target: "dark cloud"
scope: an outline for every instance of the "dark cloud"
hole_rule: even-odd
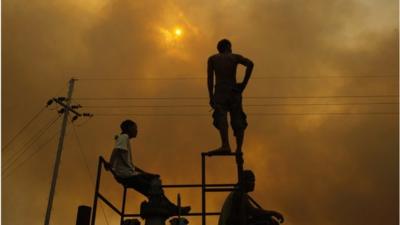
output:
[[[48,98],[64,94],[67,80],[73,75],[82,78],[101,77],[105,78],[182,77],[204,75],[206,58],[215,51],[216,42],[224,36],[232,40],[234,50],[255,61],[255,76],[351,76],[346,78],[290,79],[253,79],[244,96],[382,95],[398,93],[398,77],[358,79],[352,76],[398,75],[398,13],[391,10],[399,5],[392,0],[381,3],[377,1],[304,1],[295,4],[288,1],[254,1],[247,3],[236,1],[148,1],[144,2],[112,0],[101,4],[93,0],[85,4],[62,1],[53,2],[3,1],[2,40],[2,135],[3,145],[23,126]],[[372,105],[294,106],[266,108],[245,107],[250,117],[245,143],[246,167],[254,170],[257,177],[257,186],[253,196],[266,208],[280,210],[287,217],[286,224],[395,224],[398,219],[398,115],[373,115],[253,116],[255,112],[309,113],[314,112],[395,112],[398,105]],[[162,175],[164,183],[200,183],[200,153],[218,145],[218,137],[209,116],[191,117],[138,117],[132,117],[139,124],[139,136],[133,142],[134,160],[139,166]],[[109,157],[120,121],[127,116],[95,117],[76,129],[81,143],[76,142],[73,130],[68,128],[52,220],[56,224],[74,224],[76,208],[79,204],[92,204],[93,185],[98,156]],[[9,177],[3,177],[2,210],[3,223],[43,223],[56,145],[55,140]],[[207,96],[205,80],[99,81],[77,80],[74,96],[78,97],[181,96]],[[398,102],[397,98],[350,98],[254,100],[245,97],[245,104],[262,103],[321,103]],[[211,159],[208,172],[210,182],[231,182],[235,180],[234,162],[228,159],[219,161]],[[96,114],[109,113],[196,113],[211,114],[206,107],[189,109],[107,109],[83,108]],[[3,156],[3,168],[10,157],[39,127],[55,116],[55,111],[44,114]],[[116,102],[75,100],[82,105],[183,104],[208,104],[206,99],[193,101]],[[116,204],[120,204],[121,189],[108,174],[103,181],[102,192]],[[198,211],[200,202],[199,191],[182,190],[183,201]],[[164,35],[178,25],[182,27],[184,35],[181,41],[167,41]],[[225,195],[212,195],[208,201],[211,210],[218,210]],[[143,197],[130,192],[128,210],[136,210]],[[110,223],[118,223],[119,219],[112,211],[104,209]],[[98,224],[106,224],[100,208],[98,212]],[[174,199],[177,191],[167,190],[167,195]],[[197,217],[190,224],[201,224]],[[21,218],[20,212],[30,212]],[[216,218],[211,218],[210,223],[216,223]],[[49,133],[58,131],[54,126]],[[51,136],[41,138],[42,143]]]

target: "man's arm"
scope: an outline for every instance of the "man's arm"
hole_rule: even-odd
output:
[[[132,172],[134,169],[133,165],[129,162],[128,158],[129,156],[129,152],[125,149],[119,148],[115,148],[111,158],[110,160],[110,164],[112,165],[114,160],[117,158],[121,159],[121,162],[128,168],[132,168]]]
[[[147,173],[145,171],[136,166],[133,167],[135,167],[135,171],[142,173]]]
[[[121,156],[121,158],[124,164],[128,167],[132,167],[132,165],[129,161],[128,159],[129,155],[129,152],[127,150],[123,149],[121,149],[117,148],[118,151]]]
[[[210,105],[213,109],[214,107],[214,95],[213,91],[214,85],[214,70],[211,58],[210,56],[207,63],[207,80],[210,103]]]
[[[157,177],[161,177],[160,176],[159,174],[155,174],[147,172],[136,166],[134,166],[135,170],[135,171],[140,173],[149,175]]]
[[[244,203],[248,213],[253,216],[260,217],[265,216],[274,217],[281,223],[285,222],[284,221],[284,217],[278,212],[271,210],[266,210],[261,208],[255,207],[253,205],[250,200],[248,195],[245,195],[245,201]]]
[[[252,61],[251,60],[240,55],[238,55],[239,57],[238,63],[244,65],[246,67],[244,79],[242,83],[241,82],[240,86],[242,92],[246,87],[251,76],[254,65]]]

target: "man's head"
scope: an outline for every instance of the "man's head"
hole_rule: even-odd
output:
[[[120,124],[121,132],[127,134],[130,138],[138,136],[137,135],[137,126],[135,122],[131,120],[125,120]]]
[[[255,186],[255,177],[254,173],[250,170],[244,170],[243,173],[244,191],[247,192],[252,192],[254,190]]]
[[[231,42],[227,39],[223,39],[219,41],[217,45],[217,50],[218,48],[219,53],[231,53],[232,51],[231,46],[232,48]]]

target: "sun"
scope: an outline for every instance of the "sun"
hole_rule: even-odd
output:
[[[174,34],[175,32],[176,37],[178,37],[182,36],[183,32],[181,28],[175,28]]]
[[[179,26],[174,26],[176,27],[166,28],[161,27],[159,28],[164,37],[167,44],[175,44],[178,42],[182,41],[184,33],[184,30]]]

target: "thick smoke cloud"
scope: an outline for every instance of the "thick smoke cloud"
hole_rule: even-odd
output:
[[[398,147],[398,115],[337,115],[257,116],[252,113],[397,112],[398,105],[369,104],[365,106],[347,103],[398,102],[398,98],[355,98],[277,99],[257,100],[246,98],[250,96],[317,96],[392,95],[398,93],[398,77],[387,77],[398,75],[398,11],[398,4],[395,0],[379,1],[293,1],[123,1],[119,0],[78,2],[64,1],[3,1],[2,36],[2,142],[3,147],[49,98],[66,94],[67,80],[72,76],[77,77],[74,102],[84,105],[82,111],[94,112],[97,116],[76,127],[79,143],[71,126],[68,128],[52,217],[52,224],[74,224],[77,205],[91,205],[98,155],[109,158],[113,145],[113,137],[118,131],[119,122],[129,116],[104,117],[99,115],[108,113],[171,114],[188,114],[199,113],[205,116],[173,117],[131,116],[139,125],[139,137],[132,142],[135,162],[141,167],[161,174],[164,183],[200,183],[200,152],[217,147],[219,139],[206,107],[179,109],[105,108],[89,108],[84,106],[207,104],[207,99],[188,101],[86,101],[78,98],[91,97],[185,96],[198,97],[207,96],[205,79],[185,79],[204,76],[207,57],[215,52],[216,41],[224,37],[231,39],[234,51],[251,58],[255,63],[254,77],[244,95],[245,105],[280,103],[326,103],[329,105],[263,107],[245,107],[249,120],[244,148],[246,168],[253,169],[256,175],[256,190],[252,195],[266,208],[282,211],[288,225],[351,224],[396,224],[398,219]],[[55,154],[56,138],[10,175],[2,175],[2,222],[6,224],[43,223]],[[7,168],[13,156],[36,131],[57,115],[55,110],[47,110],[2,155],[2,169]],[[222,183],[236,181],[233,160],[211,159],[208,173],[210,182]],[[107,175],[100,190],[116,205],[120,205],[121,188]],[[192,204],[194,212],[200,210],[200,190],[180,190],[184,204]],[[208,200],[210,211],[218,211],[225,196],[212,194]],[[40,148],[59,128],[59,122],[33,146],[28,153]],[[128,195],[130,212],[136,210],[143,197],[132,192]],[[179,25],[184,33],[180,40],[170,40],[167,33]],[[118,224],[119,218],[104,206],[104,211],[110,224]],[[183,80],[131,80],[135,78],[151,78],[155,77],[177,77]],[[97,224],[107,224],[99,207]],[[130,80],[84,80],[98,78],[133,78]],[[167,189],[167,195],[174,199],[178,191]],[[380,78],[357,78],[353,76],[383,76]],[[193,218],[190,224],[200,224],[199,218]],[[274,79],[257,79],[265,76],[278,77]],[[216,224],[216,218],[211,218],[208,224]],[[317,75],[324,78],[305,78]]]

